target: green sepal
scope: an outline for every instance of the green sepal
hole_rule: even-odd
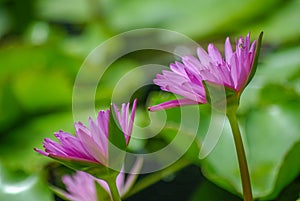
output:
[[[63,190],[59,188],[55,187],[57,186],[49,185],[49,189],[56,194],[56,195],[65,200],[68,200],[68,198],[66,198]]]
[[[94,181],[95,185],[96,192],[97,196],[97,200],[106,201],[110,201],[111,199],[109,193],[96,181]]]
[[[109,132],[108,140],[109,138],[108,149],[108,167],[115,170],[120,171],[123,165],[126,151],[126,140],[123,132],[120,127],[116,122],[118,120],[114,112],[113,111],[113,107],[111,104],[110,109],[109,128]]]
[[[223,85],[217,84],[209,81],[203,80],[202,82],[205,89],[207,102],[215,109],[218,111],[223,112],[227,112],[230,108],[239,106],[239,100],[240,96],[239,95],[234,89],[227,87]]]
[[[108,174],[110,174],[111,170],[107,167],[98,163],[80,160],[65,158],[54,157],[50,155],[49,157],[50,157],[56,160],[66,166],[77,171],[83,171],[92,175],[96,177],[101,179],[107,177]]]
[[[99,179],[101,179],[107,181],[111,180],[112,178],[116,178],[120,171],[119,169],[117,170],[114,169],[116,168],[112,168],[109,166],[105,166],[97,163],[85,161],[81,161],[73,159],[65,159],[49,156],[52,158],[58,161],[64,165],[74,170],[78,171],[82,171],[87,173]],[[123,161],[122,164],[123,166]]]
[[[258,61],[260,53],[261,46],[262,42],[263,32],[261,32],[257,41],[255,53],[254,59],[251,70],[249,77],[245,86],[246,87],[250,82],[253,78],[255,74],[257,69]]]

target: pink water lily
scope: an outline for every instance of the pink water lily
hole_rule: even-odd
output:
[[[229,38],[227,37],[224,50],[225,58],[222,58],[222,56],[218,49],[212,44],[208,44],[208,52],[199,47],[197,50],[197,58],[193,56],[187,55],[182,58],[182,62],[176,62],[171,64],[170,67],[171,71],[166,70],[156,76],[153,82],[157,85],[161,87],[162,90],[174,93],[182,96],[185,98],[170,101],[154,106],[149,107],[149,111],[153,111],[181,106],[183,105],[200,104],[207,103],[206,91],[202,81],[208,81],[212,83],[230,88],[238,94],[240,94],[247,84],[253,66],[256,48],[256,40],[251,45],[250,40],[250,33],[245,38],[241,37],[237,40],[235,51],[233,51]]]
[[[97,196],[95,185],[95,178],[91,175],[87,173],[79,171],[77,171],[73,176],[69,176],[67,175],[63,176],[62,180],[66,187],[67,191],[68,192],[63,192],[63,194],[68,200],[75,201],[98,201]]]
[[[107,193],[108,196],[111,196],[109,188],[107,184],[104,180],[98,179],[87,173],[82,171],[78,171],[72,176],[66,175],[61,178],[66,187],[66,191],[61,191],[65,198],[72,201],[98,201],[96,189],[95,185],[95,181],[98,182]],[[130,172],[134,172],[136,174],[130,174],[125,178],[125,174],[122,172],[120,172],[116,179],[117,188],[121,197],[127,193],[133,185],[138,176],[136,173],[140,171],[143,162],[142,159],[138,159],[135,163]],[[104,197],[106,195],[100,195]]]
[[[54,141],[50,139],[46,138],[43,143],[45,151],[35,148],[35,151],[46,156],[63,161],[72,161],[94,163],[96,164],[107,165],[109,156],[108,149],[108,142],[109,144],[108,136],[115,133],[109,133],[109,123],[110,115],[112,115],[110,110],[101,110],[98,114],[96,121],[89,117],[89,129],[80,122],[75,122],[76,136],[62,131],[57,132],[53,135],[60,141],[58,142]],[[126,142],[126,146],[128,145],[131,136],[135,114],[136,106],[136,100],[134,100],[132,108],[131,115],[130,114],[130,103],[122,104],[121,112],[114,103],[112,111],[113,110],[117,118],[117,121],[123,133]]]

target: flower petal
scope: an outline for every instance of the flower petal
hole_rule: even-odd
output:
[[[132,109],[129,121],[129,123],[127,131],[127,135],[125,136],[126,140],[126,142],[127,146],[129,142],[131,137],[133,126],[135,114],[136,111],[137,99],[135,99],[132,106]]]
[[[229,37],[226,38],[225,47],[225,59],[227,63],[231,63],[230,62],[233,52]]]
[[[156,111],[160,110],[173,108],[186,105],[191,105],[200,104],[202,103],[196,102],[194,101],[186,98],[182,98],[182,99],[168,101],[154,106],[148,107],[148,110],[151,111]]]
[[[217,64],[221,64],[223,61],[222,57],[219,51],[213,44],[209,44],[208,47],[208,53],[211,59]]]

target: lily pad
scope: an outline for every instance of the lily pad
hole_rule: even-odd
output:
[[[300,138],[299,133],[300,127],[299,123],[300,119],[299,115],[300,107],[296,105],[271,105],[267,107],[254,110],[249,114],[245,124],[241,126],[249,164],[254,197],[265,199],[272,199],[276,197],[282,189],[298,175],[300,171],[300,160],[296,153],[299,153]],[[239,172],[236,155],[229,125],[226,124],[221,138],[216,148],[203,162],[202,171],[210,180],[232,192],[237,193],[241,193],[241,185]]]

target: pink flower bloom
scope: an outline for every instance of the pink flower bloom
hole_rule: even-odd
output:
[[[64,196],[68,199],[72,201],[98,201],[97,196],[95,185],[95,178],[89,174],[84,172],[78,171],[72,176],[66,176],[68,175],[63,176],[62,180],[65,185],[68,192],[63,192]]]
[[[185,97],[181,99],[169,101],[155,106],[149,107],[149,110],[152,111],[176,107],[183,105],[200,104],[207,103],[206,92],[202,81],[207,81],[233,89],[238,94],[240,94],[247,84],[253,65],[255,55],[256,41],[250,44],[250,33],[245,38],[240,37],[236,45],[235,51],[233,52],[229,37],[227,37],[225,44],[225,60],[221,55],[218,49],[212,44],[208,44],[208,53],[201,48],[196,49],[198,58],[188,55],[183,57],[181,62],[172,63],[170,66],[171,71],[163,71],[162,74],[158,74],[154,80],[154,83],[160,86],[162,90],[168,91]]]
[[[66,175],[61,178],[66,187],[67,192],[63,191],[62,194],[68,199],[72,201],[98,201],[96,189],[95,185],[95,181],[99,183],[102,187],[111,197],[109,188],[107,184],[104,180],[98,179],[87,173],[82,171],[78,171],[72,176]],[[122,171],[117,177],[116,182],[119,193],[121,197],[127,193],[130,189],[134,183],[138,175],[136,174],[129,174],[125,179],[125,175]],[[132,168],[131,172],[139,172],[142,166],[142,160],[138,159]]]
[[[53,135],[60,141],[57,142],[47,138],[43,141],[45,151],[35,148],[35,151],[46,156],[48,156],[58,160],[65,161],[69,161],[86,162],[104,165],[107,165],[108,161],[108,142],[109,129],[110,109],[105,111],[100,111],[96,120],[95,121],[91,118],[89,118],[89,128],[86,127],[80,122],[75,123],[76,136],[62,131],[57,132]],[[134,100],[130,117],[129,116],[129,108],[130,104],[122,104],[121,113],[114,104],[114,111],[116,115],[117,119],[125,138],[126,142],[126,146],[128,145],[132,131],[133,123],[135,114],[136,106],[136,100]]]

